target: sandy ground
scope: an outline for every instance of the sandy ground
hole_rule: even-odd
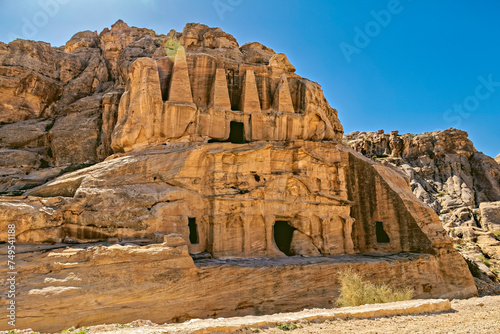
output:
[[[315,323],[301,321],[293,325],[283,322],[284,325],[288,325],[290,329],[274,325],[268,328],[246,328],[235,333],[292,333],[296,334],[303,333],[427,333],[500,333],[500,296],[487,296],[463,300],[452,300],[453,311],[436,314],[407,315],[365,319],[341,319]],[[157,325],[147,321],[140,320],[124,325],[104,325],[89,327],[85,333],[90,334],[104,333],[111,334],[123,334],[142,333],[147,334],[174,333],[161,325]],[[193,333],[188,330],[180,332],[175,330],[175,333]],[[67,333],[78,332],[78,329]]]
[[[452,300],[452,307],[455,311],[436,314],[426,314],[410,316],[398,316],[369,319],[335,320],[322,323],[302,324],[296,324],[302,327],[291,331],[295,334],[304,333],[500,333],[500,296],[487,296],[480,298],[473,298],[466,300]],[[268,328],[270,329],[260,330],[260,333],[284,333],[284,331],[278,328]]]

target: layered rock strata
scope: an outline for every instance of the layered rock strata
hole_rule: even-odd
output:
[[[157,323],[185,321],[194,318],[213,318],[237,316],[271,314],[280,311],[298,311],[306,308],[317,307],[332,308],[338,295],[339,285],[335,278],[338,271],[350,267],[367,275],[374,282],[388,282],[397,287],[414,286],[419,297],[431,297],[429,290],[440,290],[443,297],[458,297],[453,288],[442,275],[435,275],[435,270],[440,264],[435,257],[427,254],[404,254],[375,257],[371,256],[354,255],[335,258],[322,257],[304,258],[269,258],[264,261],[255,259],[207,261],[203,260],[193,261],[185,245],[164,243],[141,247],[129,245],[78,247],[25,253],[19,254],[19,261],[25,269],[19,288],[17,327],[49,332],[61,331],[72,326],[79,327],[107,323],[127,323],[139,319],[147,319]]]
[[[159,36],[151,30],[129,27],[119,20],[109,31],[77,33],[62,49],[37,42],[17,41],[1,46],[0,64],[6,68],[0,86],[2,178],[0,184],[4,197],[0,198],[0,225],[14,224],[18,249],[19,301],[18,325],[39,330],[57,330],[71,326],[113,321],[124,323],[136,317],[161,322],[201,317],[270,313],[330,305],[338,292],[337,271],[351,265],[373,280],[412,286],[418,297],[467,297],[476,294],[473,278],[440,223],[438,216],[412,194],[408,178],[398,170],[367,159],[341,143],[342,129],[335,110],[328,105],[319,85],[297,75],[286,56],[255,42],[239,47],[235,39],[219,29],[190,23],[182,31]],[[8,234],[3,228],[0,237],[5,242]],[[22,76],[35,77],[28,85]],[[22,98],[32,102],[20,106]]]

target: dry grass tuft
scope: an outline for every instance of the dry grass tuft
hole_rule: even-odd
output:
[[[338,307],[357,306],[367,304],[384,303],[408,300],[412,299],[414,296],[414,290],[411,288],[395,289],[384,283],[382,284],[374,284],[364,281],[362,276],[350,268],[346,270],[339,272],[338,276],[341,284],[340,296],[337,301]]]

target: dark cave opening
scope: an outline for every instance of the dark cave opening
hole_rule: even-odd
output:
[[[390,241],[390,239],[388,235],[385,231],[382,222],[376,222],[376,233],[377,243],[389,243]]]
[[[229,136],[227,140],[220,140],[212,139],[208,141],[209,143],[220,142],[230,142],[234,144],[242,144],[246,143],[245,139],[244,138],[244,124],[241,122],[231,121],[230,124],[230,132]]]
[[[280,251],[289,256],[293,255],[290,250],[292,239],[293,233],[295,228],[289,225],[288,221],[276,221],[274,225],[274,239],[276,244]]]
[[[189,235],[190,243],[193,244],[197,244],[199,243],[199,239],[196,221],[196,218],[189,217],[188,220],[189,231]]]

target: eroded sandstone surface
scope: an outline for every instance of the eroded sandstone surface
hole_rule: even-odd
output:
[[[500,270],[500,165],[493,159],[475,149],[466,132],[455,129],[415,135],[411,134],[400,135],[396,130],[390,133],[378,132],[355,132],[344,136],[344,142],[366,156],[385,164],[399,167],[409,177],[413,192],[419,199],[430,206],[439,215],[442,225],[455,242],[455,246],[468,261],[477,277],[489,282],[498,282]],[[490,292],[500,293],[500,284]]]
[[[414,287],[417,297],[465,298],[477,293],[472,276],[433,209],[412,194],[409,177],[396,168],[369,159],[342,143],[343,131],[335,109],[330,107],[318,84],[298,76],[286,56],[256,42],[239,46],[235,38],[219,29],[191,23],[180,33],[173,31],[163,35],[119,22],[99,34],[87,31],[78,33],[63,47],[55,48],[45,43],[19,40],[0,46],[0,193],[0,225],[14,224],[18,251],[18,326],[48,331],[107,322],[127,322],[139,318],[160,322],[185,320],[189,318],[260,314],[330,306],[338,295],[337,271],[352,266],[373,281]],[[1,240],[7,241],[7,229],[1,229]],[[495,174],[483,174],[485,185]]]

